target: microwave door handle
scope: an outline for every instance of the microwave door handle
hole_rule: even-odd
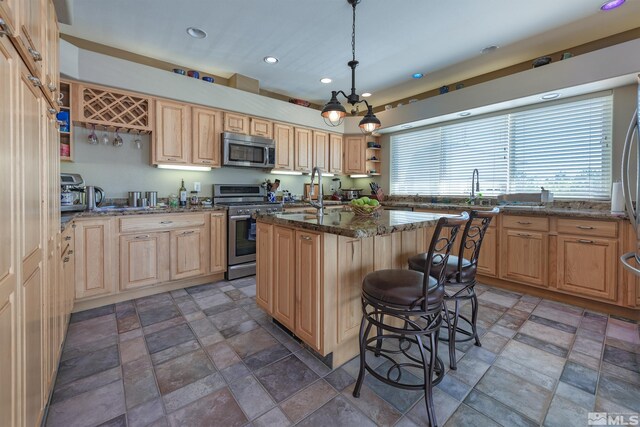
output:
[[[270,147],[266,146],[264,148],[264,162],[263,164],[265,167],[268,166],[269,162],[269,148]]]

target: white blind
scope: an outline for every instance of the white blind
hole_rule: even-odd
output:
[[[608,198],[611,185],[611,149],[612,96],[601,97],[532,109],[476,120],[467,121],[391,136],[391,193],[396,194],[448,195],[468,195],[471,190],[471,176],[474,168],[480,171],[480,192],[487,196],[510,192],[539,192],[542,185],[560,198]]]
[[[554,193],[555,197],[568,198],[598,198],[605,199],[610,196],[611,180],[611,158],[612,96],[607,96],[511,114],[511,135],[510,162],[511,178],[509,184],[509,192],[538,192],[542,186]]]

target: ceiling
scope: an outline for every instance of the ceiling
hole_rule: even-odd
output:
[[[320,104],[327,101],[331,90],[350,90],[350,70],[346,64],[351,58],[351,7],[346,0],[110,0],[60,0],[65,2],[66,14],[72,25],[61,24],[61,32],[72,36],[228,78],[236,72],[260,80],[260,88]],[[357,7],[356,58],[361,62],[357,69],[356,82],[358,93],[372,92],[371,104],[381,105],[475,76],[637,27],[640,20],[640,0],[628,0],[621,8],[603,13],[599,8],[604,0],[450,0],[362,0]],[[198,27],[209,33],[206,39],[195,39],[187,35],[186,27]],[[266,64],[262,59],[269,54],[280,60],[276,65]],[[501,46],[497,51],[483,55],[480,50],[491,45]],[[333,78],[332,84],[320,84],[321,77]],[[426,76],[419,80],[410,78],[416,71]]]

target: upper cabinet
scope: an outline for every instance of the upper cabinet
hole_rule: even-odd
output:
[[[312,166],[318,167],[325,172],[329,172],[329,134],[325,132],[317,131],[313,131],[313,155]]]
[[[188,105],[171,101],[159,100],[156,103],[156,127],[153,138],[152,157],[152,163],[156,164],[161,163],[171,163],[186,164],[189,160],[188,151],[191,146],[191,131],[190,108]]]
[[[263,119],[255,118],[250,118],[250,135],[259,136],[271,139],[273,136],[273,125],[271,121]]]
[[[192,117],[192,164],[216,167],[221,167],[221,136],[223,116],[221,111],[210,109],[197,107],[193,107],[191,115]]]
[[[43,0],[21,0],[18,8],[15,3],[11,7],[15,14],[17,8],[17,22],[13,22],[15,26],[13,34],[17,42],[17,47],[30,70],[36,78],[43,78],[43,65],[44,39],[45,35],[43,21],[46,15],[43,11]]]
[[[16,34],[17,22],[18,22],[17,9],[17,4],[20,0],[0,0],[0,18],[3,22],[0,25],[0,31],[11,34]]]
[[[313,147],[312,132],[310,129],[300,128],[294,128],[295,153],[294,166],[294,171],[305,172],[311,172],[313,159]]]
[[[249,134],[249,123],[250,121],[248,116],[243,115],[229,112],[224,112],[224,132],[231,132],[243,134]]]
[[[294,130],[292,126],[281,123],[273,123],[273,133],[276,146],[276,158],[275,169],[288,170],[294,170]]]
[[[345,174],[362,174],[366,173],[366,140],[364,136],[346,136],[344,140],[344,161],[343,170]]]
[[[46,13],[46,22],[45,44],[46,48],[44,52],[45,58],[45,67],[43,75],[43,90],[51,106],[57,109],[57,104],[59,89],[59,68],[58,64],[59,50],[59,29],[56,15],[55,8],[52,2],[47,2],[45,11]]]
[[[341,174],[343,167],[343,136],[336,134],[330,134],[329,137],[329,167],[328,172],[336,174]]]

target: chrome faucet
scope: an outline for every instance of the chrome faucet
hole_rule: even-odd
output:
[[[470,202],[473,205],[477,204],[476,203],[476,198],[475,191],[480,191],[479,180],[479,172],[477,168],[473,170],[472,179],[471,189]]]
[[[322,173],[320,168],[316,166],[312,169],[310,189],[309,193],[310,199],[309,201],[311,205],[317,209],[317,216],[322,218],[324,206],[323,201],[324,196],[323,194],[322,177]],[[315,195],[314,183],[316,172],[318,176],[319,195],[318,193],[318,202],[314,202],[311,198]]]

